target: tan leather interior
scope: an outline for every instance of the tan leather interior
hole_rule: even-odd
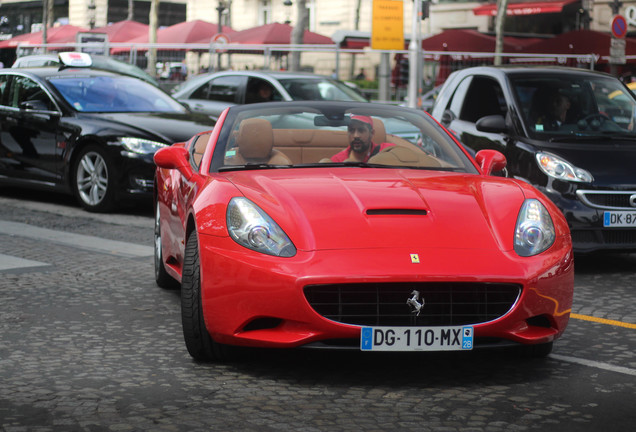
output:
[[[247,163],[260,163],[276,165],[288,165],[292,163],[284,154],[274,148],[274,137],[271,124],[267,120],[255,118],[243,120],[239,128],[236,138],[236,144],[238,151],[231,157],[226,160],[226,164],[233,165],[243,165]]]

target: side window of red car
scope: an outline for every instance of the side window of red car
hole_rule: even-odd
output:
[[[191,145],[190,151],[191,159],[191,164],[194,168],[198,170],[200,166],[203,155],[208,144],[211,136],[211,132],[209,133],[203,134],[197,137],[195,141]]]

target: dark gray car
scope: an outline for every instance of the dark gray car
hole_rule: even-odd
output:
[[[353,88],[341,81],[320,75],[308,73],[274,72],[268,71],[225,71],[200,75],[188,80],[173,91],[172,96],[189,107],[193,111],[218,117],[224,109],[232,105],[272,101],[314,100],[367,102],[368,101]]]

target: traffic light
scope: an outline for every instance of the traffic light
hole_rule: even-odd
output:
[[[421,4],[421,20],[424,20],[429,17],[429,13],[430,1],[422,1]]]
[[[401,59],[401,61],[399,65],[399,79],[400,87],[404,87],[408,86],[409,78],[409,69],[410,71],[409,63],[409,59],[405,57]]]

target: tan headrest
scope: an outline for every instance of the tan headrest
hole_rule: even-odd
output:
[[[272,126],[266,119],[246,119],[241,122],[236,140],[239,151],[245,159],[268,159],[272,151],[273,145],[273,137]]]
[[[372,141],[373,143],[380,144],[386,142],[386,130],[383,121],[378,118],[372,117],[374,133],[373,132]]]

